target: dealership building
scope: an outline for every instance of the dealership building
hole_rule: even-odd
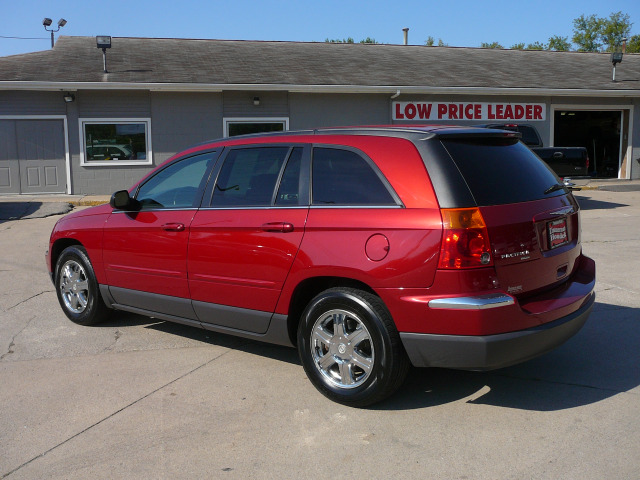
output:
[[[594,176],[628,179],[640,179],[640,54],[626,54],[614,70],[610,54],[390,45],[169,39],[112,38],[110,48],[98,48],[95,37],[61,37],[50,50],[0,58],[0,194],[70,193],[75,194],[106,194],[130,186],[148,171],[182,149],[210,139],[260,131],[296,130],[339,125],[432,124],[459,125],[519,123],[535,126],[545,146],[586,146]]]

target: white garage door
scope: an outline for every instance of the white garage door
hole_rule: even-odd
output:
[[[65,156],[64,125],[63,120],[13,120],[0,120],[0,193],[22,194],[45,193],[66,193],[66,165]]]

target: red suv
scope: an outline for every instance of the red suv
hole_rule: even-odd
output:
[[[594,304],[595,263],[582,254],[578,203],[553,172],[520,141],[518,133],[477,128],[405,127],[334,128],[230,138],[199,145],[172,157],[128,191],[115,192],[109,204],[74,212],[59,221],[52,232],[47,261],[63,311],[73,321],[86,326],[103,320],[111,309],[132,312],[220,332],[298,348],[303,368],[317,389],[332,400],[360,407],[382,400],[400,387],[410,366],[487,370],[515,364],[549,351],[575,334],[585,322]]]

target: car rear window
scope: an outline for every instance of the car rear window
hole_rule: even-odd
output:
[[[537,200],[566,194],[564,189],[551,191],[547,190],[560,181],[548,166],[532,153],[530,149],[520,142],[515,143],[506,139],[488,137],[489,138],[443,139],[442,143],[454,161],[465,180],[478,206],[485,206],[515,203]]]

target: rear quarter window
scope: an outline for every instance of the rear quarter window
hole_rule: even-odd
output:
[[[313,205],[378,206],[394,206],[398,204],[381,178],[368,161],[354,151],[334,148],[317,147],[313,149],[312,172],[312,189]]]
[[[523,202],[563,195],[567,192],[563,189],[545,194],[544,192],[552,185],[559,183],[559,179],[552,170],[522,143],[496,138],[450,139],[442,140],[442,144],[448,152],[464,178],[478,206],[488,206]]]

